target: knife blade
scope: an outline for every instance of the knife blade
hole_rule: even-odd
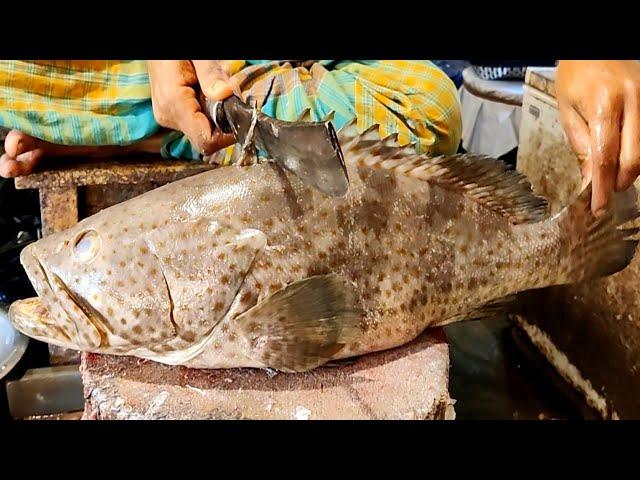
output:
[[[265,153],[268,158],[300,178],[305,183],[329,195],[338,197],[345,195],[348,190],[349,180],[341,148],[339,144],[336,132],[331,122],[287,122],[272,118],[246,104],[238,96],[234,95],[223,101],[205,101],[209,115],[216,127],[227,133],[233,133],[243,149],[254,148]]]

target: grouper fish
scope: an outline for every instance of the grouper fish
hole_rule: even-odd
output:
[[[498,160],[466,154],[432,157],[417,154],[413,145],[400,146],[394,136],[381,140],[375,127],[359,135],[352,124],[338,134],[351,184],[345,197],[331,197],[304,185],[299,179],[269,161],[246,167],[224,167],[177,181],[97,213],[65,231],[45,237],[23,249],[20,259],[39,297],[14,302],[9,313],[16,328],[30,337],[64,347],[103,354],[128,355],[164,363],[199,368],[258,367],[287,372],[307,371],[331,361],[399,346],[415,338],[428,327],[441,326],[458,320],[483,318],[507,308],[517,292],[610,275],[626,267],[636,251],[635,229],[627,223],[638,216],[635,189],[615,194],[606,216],[596,219],[589,210],[590,186],[561,212],[550,216],[544,199],[535,195],[525,178]]]

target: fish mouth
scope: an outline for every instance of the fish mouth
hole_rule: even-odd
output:
[[[56,321],[50,311],[46,306],[44,299],[54,297],[55,295],[43,266],[33,251],[33,246],[27,246],[21,252],[21,263],[39,297],[20,300],[12,303],[9,312],[10,319],[15,327],[24,334],[41,341],[68,348],[73,346],[72,335]]]
[[[61,324],[52,318],[51,308],[47,309],[50,315],[41,315],[36,319],[38,327],[34,327],[32,322],[31,328],[42,336],[42,326],[50,329],[53,338],[47,341],[51,343],[65,342],[64,347],[77,349],[86,348],[98,348],[108,344],[108,332],[101,314],[94,308],[85,299],[70,288],[58,275],[47,268],[35,252],[31,251],[25,258],[24,264],[26,269],[37,269],[41,275],[37,276],[44,280],[38,282],[37,289],[40,298],[44,300],[48,299],[54,302],[68,319],[67,325]],[[92,335],[87,335],[88,329]]]

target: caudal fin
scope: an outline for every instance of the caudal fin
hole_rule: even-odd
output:
[[[626,224],[640,216],[637,204],[637,196],[635,187],[613,195],[607,212],[602,218],[595,218],[591,212],[590,205],[592,188],[590,184],[574,202],[559,213],[553,221],[559,222],[560,230],[563,240],[561,245],[562,253],[561,267],[565,274],[562,283],[572,283],[611,275],[626,268],[634,257],[638,241],[630,238],[638,233],[639,228]]]

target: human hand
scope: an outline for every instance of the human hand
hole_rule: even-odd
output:
[[[147,62],[150,82],[153,110],[156,120],[161,126],[183,132],[194,147],[204,155],[209,155],[234,143],[234,137],[215,128],[207,116],[202,110],[202,105],[199,99],[198,89],[211,100],[223,100],[232,94],[227,65],[224,61],[206,60],[156,60]]]
[[[573,149],[580,161],[584,185],[592,181],[593,190],[591,206],[594,215],[601,216],[605,211],[613,191],[623,191],[630,187],[640,174],[640,62],[634,60],[624,61],[567,61],[559,62],[556,79],[556,91],[562,123]]]

